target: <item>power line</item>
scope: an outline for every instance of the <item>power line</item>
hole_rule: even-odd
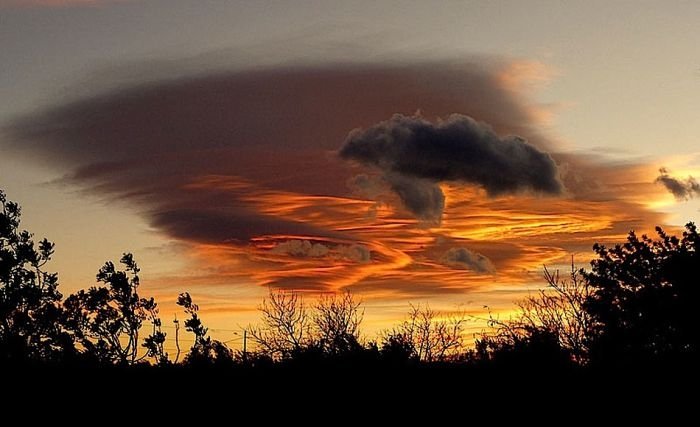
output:
[[[208,328],[209,331],[214,332],[228,332],[239,333],[240,329],[232,329],[212,328]],[[172,329],[176,329],[176,327],[175,326],[167,325],[163,324],[165,325],[161,325],[161,328]]]

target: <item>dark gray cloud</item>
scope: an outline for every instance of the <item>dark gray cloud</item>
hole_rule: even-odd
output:
[[[388,184],[384,178],[380,176],[372,176],[365,174],[359,174],[348,179],[347,186],[355,193],[362,197],[372,199],[379,199],[388,189]]]
[[[670,176],[666,168],[661,168],[659,171],[660,175],[657,177],[656,182],[662,184],[668,191],[674,195],[677,200],[688,200],[688,199],[700,196],[700,184],[691,176],[684,180]]]
[[[377,207],[382,203],[390,203],[392,194],[398,197],[403,206],[425,225],[440,225],[445,205],[445,197],[439,185],[434,181],[406,176],[402,174],[389,172],[378,176],[374,175],[360,174],[348,180],[347,185],[354,193],[364,198],[375,200],[376,204],[369,209],[368,216],[373,217],[376,213]]]
[[[488,258],[481,254],[469,250],[465,248],[451,248],[440,258],[440,262],[453,268],[460,269],[467,269],[479,273],[486,273],[490,274],[495,272],[495,268],[492,262]]]
[[[427,179],[416,178],[397,173],[388,173],[385,178],[389,183],[391,188],[399,197],[406,208],[427,225],[439,225],[441,221],[442,215],[445,205],[445,197],[440,187],[434,182]]]
[[[434,124],[420,117],[397,114],[389,120],[377,124],[367,129],[354,131],[349,134],[340,152],[341,157],[379,168],[386,172],[435,181],[459,181],[482,186],[490,196],[527,191],[555,194],[561,193],[562,187],[554,160],[546,153],[529,144],[522,138],[515,136],[499,137],[490,126],[464,115],[456,114]]]

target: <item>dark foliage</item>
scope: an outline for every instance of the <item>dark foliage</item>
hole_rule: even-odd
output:
[[[593,362],[599,364],[625,365],[656,362],[682,363],[697,359],[698,352],[697,313],[698,292],[700,288],[698,269],[700,265],[700,240],[696,226],[689,222],[681,238],[669,235],[657,227],[658,239],[654,240],[646,236],[638,237],[634,232],[630,233],[626,243],[609,248],[596,244],[594,250],[598,258],[592,262],[592,271],[585,274],[585,278],[594,290],[586,302],[585,307],[594,320],[595,335],[591,344],[591,357]]]
[[[219,341],[211,339],[208,335],[208,330],[201,321],[198,315],[199,307],[193,301],[189,293],[186,292],[179,295],[177,305],[183,307],[186,314],[190,316],[184,323],[185,329],[195,335],[195,340],[193,345],[183,361],[186,366],[202,367],[206,366],[229,367],[234,363],[233,353],[225,344]]]
[[[499,367],[525,369],[553,369],[570,368],[574,366],[570,352],[561,346],[560,337],[548,329],[539,327],[530,329],[524,333],[514,335],[498,334],[483,337],[477,340],[475,348],[470,356],[470,360],[481,365],[489,365]]]
[[[392,333],[385,337],[381,346],[381,357],[384,362],[390,365],[399,366],[417,365],[420,361],[419,356],[413,341],[406,333]]]
[[[138,275],[139,269],[131,254],[125,254],[119,262],[125,266],[125,271],[119,271],[112,262],[107,262],[97,274],[97,281],[105,286],[95,286],[69,296],[64,303],[66,316],[65,326],[72,334],[76,343],[82,348],[85,355],[96,360],[99,364],[110,364],[123,365],[136,363],[150,357],[160,364],[167,363],[167,356],[164,352],[163,345],[166,335],[161,330],[161,321],[158,316],[157,305],[153,298],[148,299],[140,297],[137,291],[140,283]],[[147,336],[142,344],[146,351],[139,355],[139,338],[141,327],[146,320],[152,324],[151,334]]]
[[[54,252],[54,244],[45,239],[36,244],[31,233],[20,228],[21,208],[15,203],[7,200],[4,192],[0,191],[0,359],[6,363],[25,363],[33,361],[50,362],[60,362],[75,354],[71,339],[61,328],[62,310],[60,303],[62,296],[58,290],[58,276],[54,273],[48,273],[43,270],[44,265],[49,261]]]

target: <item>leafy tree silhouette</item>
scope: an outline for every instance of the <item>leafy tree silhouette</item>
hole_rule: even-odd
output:
[[[27,231],[20,229],[21,210],[18,204],[7,200],[5,193],[0,190],[0,357],[5,363],[22,363],[30,361],[59,361],[70,355],[75,355],[75,350],[69,335],[61,329],[62,310],[60,304],[62,296],[58,290],[58,276],[54,273],[47,273],[42,269],[54,253],[54,244],[45,239],[39,242],[38,247],[32,239],[33,235]]]
[[[655,240],[644,235],[640,238],[633,232],[629,233],[626,243],[610,248],[597,244],[593,247],[598,258],[592,261],[592,270],[584,276],[594,290],[585,303],[585,307],[592,317],[596,334],[591,344],[591,359],[595,364],[629,365],[637,363],[659,362],[690,363],[698,356],[697,309],[698,294],[700,287],[698,280],[698,267],[700,263],[700,240],[696,226],[688,222],[680,239],[669,235],[660,228],[655,228],[659,238]]]
[[[223,343],[217,340],[212,340],[208,335],[208,328],[205,328],[198,315],[199,307],[193,301],[189,293],[185,292],[178,296],[177,305],[183,307],[186,314],[190,316],[184,323],[185,329],[195,335],[195,340],[193,345],[183,361],[185,365],[196,367],[212,366],[221,367],[229,367],[233,365],[234,359],[232,351]]]
[[[64,303],[66,314],[66,327],[72,334],[77,344],[84,350],[84,355],[102,364],[130,365],[151,358],[160,364],[166,364],[168,359],[163,347],[166,335],[161,329],[161,321],[158,316],[158,309],[155,300],[140,297],[137,291],[140,283],[138,274],[140,270],[133,258],[132,254],[126,253],[119,262],[125,266],[125,271],[118,271],[113,262],[107,262],[98,272],[97,281],[106,285],[92,287],[69,296]],[[152,323],[152,332],[141,345],[147,349],[143,354],[139,354],[139,336],[142,325],[146,319]]]

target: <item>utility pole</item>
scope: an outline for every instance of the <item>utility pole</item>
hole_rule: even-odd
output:
[[[243,334],[243,358],[245,362],[247,359],[247,331],[248,330],[244,329]]]
[[[180,356],[181,351],[179,343],[179,331],[180,325],[176,314],[173,322],[175,325],[175,340],[177,352],[176,357],[174,362],[176,365],[178,361]]]

